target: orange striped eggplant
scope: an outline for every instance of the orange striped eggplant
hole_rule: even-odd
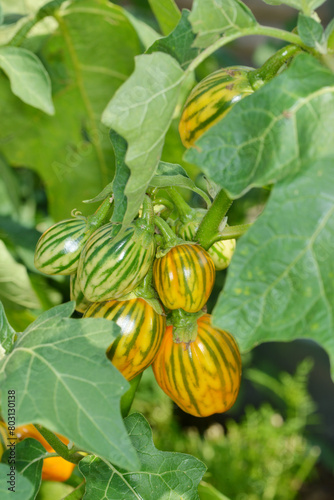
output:
[[[162,302],[167,308],[172,310],[181,308],[187,312],[198,312],[206,303],[209,297],[213,287],[215,278],[215,267],[213,262],[207,251],[198,245],[189,243],[177,245],[173,247],[163,256],[154,261],[153,271],[154,285]]]
[[[184,411],[198,417],[203,417],[227,411],[235,402],[238,394],[241,378],[241,360],[238,347],[234,339],[228,332],[215,328],[211,324],[211,316],[206,314],[197,319],[198,331],[196,340],[189,343],[177,343],[173,341],[173,326],[167,327],[161,347],[152,365],[154,374],[158,384],[171,399]]]
[[[154,309],[148,302],[141,298],[132,299],[122,301],[112,300],[103,302],[95,303],[85,312],[84,317],[104,318],[115,321],[121,328],[121,335],[117,337],[109,347],[107,353],[108,357],[125,378],[130,381],[149,366],[153,361],[161,344],[166,327],[166,322],[165,317],[157,313]]]

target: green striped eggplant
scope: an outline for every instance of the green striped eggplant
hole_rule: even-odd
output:
[[[35,252],[34,261],[36,269],[48,275],[69,275],[75,273],[78,265],[78,259],[85,243],[88,239],[91,233],[91,227],[89,226],[86,218],[74,218],[61,221],[55,224],[43,233],[38,241]]]
[[[127,380],[131,380],[148,367],[153,361],[161,345],[166,327],[166,323],[165,316],[158,314],[148,302],[141,298],[137,298],[129,300],[121,301],[114,300],[96,303],[92,305],[84,314],[85,317],[104,318],[114,321],[121,329],[121,335],[117,337],[109,347],[107,351],[107,356]]]
[[[79,281],[77,278],[77,274],[74,274],[70,276],[70,299],[75,301],[76,303],[75,309],[79,312],[84,313],[92,303],[86,299],[80,287]]]
[[[198,330],[196,340],[186,344],[182,342],[178,343],[173,341],[173,326],[168,326],[160,348],[152,366],[154,374],[158,384],[169,397],[184,411],[198,417],[203,417],[227,411],[235,402],[239,391],[241,376],[241,360],[238,347],[232,336],[227,332],[212,326],[210,315],[206,314],[197,319]]]
[[[205,131],[224,117],[234,104],[254,91],[248,80],[248,73],[254,69],[240,66],[236,66],[218,70],[205,78],[192,90],[185,104],[179,125],[179,131],[182,142],[188,148],[192,147],[196,141]]]
[[[163,256],[154,260],[153,273],[154,285],[162,302],[167,308],[172,310],[181,308],[187,312],[197,312],[204,306],[208,299],[213,288],[215,277],[215,269],[213,261],[207,252],[197,244],[185,243],[173,247]]]
[[[112,232],[115,227],[113,223],[106,224],[93,233],[85,245],[80,258],[78,270],[78,278],[80,282],[80,286],[87,300],[94,302],[120,298],[130,292],[138,285],[148,272],[155,255],[155,244],[153,228],[144,225],[141,218],[133,222],[122,234],[113,237]]]
[[[236,245],[236,239],[230,239],[226,240],[219,241],[213,244],[208,250],[209,255],[214,263],[216,270],[221,270],[226,269],[229,265],[233,256]],[[185,223],[178,226],[178,235],[182,238],[187,241],[196,241],[196,236],[195,236],[199,226],[199,222],[195,221],[190,221]]]

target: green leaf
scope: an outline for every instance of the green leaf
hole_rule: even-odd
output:
[[[238,31],[244,28],[255,26],[257,23],[250,9],[239,0],[194,0],[192,11],[189,17],[194,33],[198,34],[195,44],[196,47],[205,48],[212,44],[214,41],[228,32]]]
[[[213,321],[215,325],[228,330],[236,337],[242,351],[245,351],[264,341],[289,341],[299,338],[310,338],[321,344],[327,351],[330,357],[334,376],[334,318],[332,301],[334,294],[334,202],[333,187],[334,183],[333,156],[316,159],[312,158],[302,163],[302,175],[295,173],[282,180],[275,185],[265,210],[253,227],[241,239],[237,245],[237,250],[233,257],[224,291],[220,296],[213,313]]]
[[[43,314],[20,335],[13,350],[1,363],[0,371],[2,394],[2,407],[6,408],[7,390],[15,390],[16,398],[16,424],[20,425],[29,422],[39,423],[52,431],[67,437],[83,450],[94,453],[126,469],[137,467],[139,462],[126,432],[120,412],[120,398],[130,386],[123,377],[107,358],[105,354],[107,348],[119,332],[119,327],[111,321],[93,318],[71,319],[67,317],[73,312],[74,302],[53,308]]]
[[[160,161],[159,165],[156,173],[150,182],[150,186],[160,188],[166,187],[175,186],[181,187],[189,189],[198,194],[205,200],[208,206],[211,204],[210,198],[208,197],[206,193],[196,186],[194,182],[189,177],[186,171],[180,165]]]
[[[42,444],[36,440],[31,438],[27,438],[20,442],[15,442],[15,468],[17,472],[22,473],[22,476],[29,480],[34,487],[34,490],[30,497],[25,497],[26,500],[34,500],[37,494],[41,484],[41,477],[43,461],[46,451]],[[8,459],[10,459],[10,450],[7,449],[1,459],[3,463],[8,463]]]
[[[254,93],[236,104],[225,117],[200,137],[196,144],[196,148],[190,149],[185,156],[187,160],[200,166],[207,175],[226,190],[232,198],[238,197],[254,186],[263,186],[278,181],[293,172],[301,170],[303,160],[334,154],[334,144],[332,139],[334,131],[334,75],[313,57],[302,54],[293,61],[290,68]]]
[[[302,11],[307,15],[311,14],[313,10],[314,10],[324,3],[327,0],[262,0],[266,3],[270,5],[281,5],[283,4]]]
[[[81,200],[93,198],[114,176],[114,156],[107,129],[100,121],[101,113],[117,89],[134,70],[134,56],[140,52],[140,44],[137,34],[121,8],[106,0],[79,0],[68,3],[56,14],[59,26],[44,42],[41,55],[51,77],[56,115],[51,117],[22,103],[10,91],[7,77],[0,77],[0,113],[3,126],[0,134],[1,148],[9,163],[13,165],[23,165],[37,171],[46,187],[50,212],[55,221],[68,218],[72,209],[76,208],[87,213],[87,208]]]
[[[16,332],[11,326],[8,321],[5,312],[2,302],[0,300],[0,360],[7,354],[11,351],[15,341]]]
[[[298,21],[298,33],[301,39],[307,46],[316,48],[319,50],[324,41],[324,31],[322,25],[314,19],[299,12]]]
[[[194,500],[199,499],[197,491],[198,484],[206,469],[204,464],[192,456],[179,453],[163,452],[155,448],[152,437],[152,432],[146,419],[140,414],[134,413],[125,419],[125,424],[134,447],[137,451],[140,462],[140,469],[126,473],[94,456],[87,456],[79,463],[79,468],[86,479],[86,494],[84,499],[102,500],[103,498],[109,500],[117,500],[123,498],[136,500],[140,498],[147,499]]]
[[[210,484],[203,481],[200,482],[198,490],[200,499],[201,500],[229,500],[229,499]]]
[[[0,66],[7,75],[10,80],[13,93],[26,103],[41,110],[50,115],[55,113],[51,95],[51,86],[50,77],[39,59],[31,52],[23,48],[11,47],[0,47]]]
[[[192,47],[195,37],[194,33],[192,31],[192,27],[188,19],[190,12],[184,9],[182,12],[182,16],[177,26],[167,37],[158,39],[147,51],[148,54],[155,52],[163,52],[168,54],[175,58],[183,69],[186,69],[190,63],[199,53],[199,49]]]
[[[2,500],[12,500],[15,495],[19,494],[21,499],[30,499],[34,492],[34,485],[25,477],[18,473],[15,474],[15,480],[13,480],[13,485],[7,483],[7,480],[11,480],[7,476],[11,471],[10,466],[6,464],[0,463],[0,495]],[[8,488],[15,488],[12,490],[8,490]]]
[[[176,26],[181,16],[181,14],[174,0],[148,0],[152,10],[155,16],[164,35],[168,35]]]
[[[3,241],[0,239],[0,281],[1,285],[0,292],[0,299],[6,308],[16,309],[25,308],[35,309],[40,307],[40,303],[32,287],[25,267],[15,261],[7,249]]]
[[[125,225],[129,224],[137,213],[148,185],[157,168],[166,133],[170,125],[178,97],[180,85],[184,77],[184,73],[175,59],[164,53],[154,53],[149,55],[144,55],[137,57],[135,71],[127,81],[118,91],[105,110],[102,117],[103,122],[117,132],[128,144],[125,160],[126,165],[130,170],[130,176],[126,184],[124,193],[127,198],[127,208],[123,222]]]

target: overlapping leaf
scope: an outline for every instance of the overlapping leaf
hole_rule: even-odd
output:
[[[148,0],[151,8],[157,19],[161,29],[164,35],[168,35],[176,26],[181,16],[180,12],[175,1],[173,0]]]
[[[307,14],[309,14],[314,10],[323,4],[326,0],[262,0],[266,3],[272,5],[281,5],[283,4],[296,9],[304,12]]]
[[[156,449],[153,443],[152,432],[148,423],[141,414],[133,414],[125,419],[125,424],[134,447],[137,451],[140,462],[140,468],[127,473],[115,467],[110,463],[103,461],[97,457],[91,456],[84,458],[80,463],[79,467],[86,480],[86,493],[83,499],[108,500],[118,500],[122,498],[129,500],[149,499],[190,500],[198,500],[198,485],[205,471],[205,465],[197,459],[189,455],[179,453],[163,452]]]
[[[17,496],[18,492],[22,499],[31,499],[31,498],[35,491],[34,486],[27,478],[22,475],[18,473],[15,474],[15,480],[13,480],[14,485],[8,484],[7,481],[10,478],[6,475],[10,473],[10,465],[0,463],[0,494],[2,500],[12,500],[15,495]],[[14,488],[13,490],[9,490],[8,488]]]
[[[8,389],[16,391],[16,399],[17,425],[29,422],[40,423],[51,430],[67,437],[83,450],[96,453],[100,456],[126,469],[138,466],[136,454],[127,435],[121,416],[120,407],[120,397],[127,391],[128,383],[106,357],[105,352],[107,348],[118,333],[119,327],[108,320],[87,318],[78,320],[67,318],[73,312],[74,302],[51,309],[42,315],[20,335],[11,353],[1,361],[0,372],[2,395],[2,408],[6,407]]]

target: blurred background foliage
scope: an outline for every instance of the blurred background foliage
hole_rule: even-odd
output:
[[[84,205],[81,200],[93,197],[113,177],[114,157],[107,131],[100,121],[101,112],[116,90],[133,70],[134,56],[146,50],[131,24],[121,10],[115,14],[120,15],[127,32],[126,40],[99,20],[95,23],[68,15],[61,27],[48,18],[34,28],[22,45],[38,55],[50,74],[56,115],[50,116],[24,103],[12,94],[6,74],[0,71],[0,293],[9,321],[20,332],[44,310],[69,299],[69,277],[46,277],[37,272],[33,264],[34,249],[40,234],[55,221],[70,217],[71,209],[76,208],[87,214],[95,210],[95,205]],[[133,408],[146,416],[153,428],[156,447],[164,450],[186,452],[194,455],[207,463],[208,471],[204,479],[231,500],[334,500],[334,386],[329,375],[329,362],[326,353],[315,343],[303,340],[286,344],[274,342],[261,345],[244,356],[244,377],[237,404],[226,414],[200,419],[185,414],[175,406],[156,384],[151,370],[145,371]],[[277,41],[254,37],[240,40],[218,51],[199,67],[195,76],[197,81],[222,66],[243,65],[258,67],[282,45]],[[228,213],[231,224],[250,222],[260,214],[271,191],[265,189],[254,189],[235,202]],[[296,25],[297,12],[287,7],[267,5],[260,0],[244,0],[261,23],[290,29]],[[20,22],[45,2],[41,1],[2,0],[4,23],[0,30],[0,44],[4,43],[13,31],[16,21]],[[205,181],[198,168],[182,161],[184,150],[180,140],[175,118],[167,135],[162,157],[166,161],[182,164],[200,187],[205,187]],[[148,0],[114,1],[158,32],[159,27],[152,14]],[[57,485],[58,493],[46,482],[39,495],[39,500],[63,498],[67,485]],[[329,0],[317,11],[325,26],[334,15],[334,1]],[[200,491],[201,500],[221,500],[226,497],[202,484]],[[210,311],[225,280],[226,270],[218,273],[215,289],[208,305]],[[92,71],[95,59],[106,69],[102,75]],[[191,1],[179,0],[179,8],[191,8]],[[200,200],[195,196],[188,201],[194,206],[200,206]],[[76,54],[75,59],[68,43],[69,34]],[[194,78],[189,84],[189,89],[196,83]]]

